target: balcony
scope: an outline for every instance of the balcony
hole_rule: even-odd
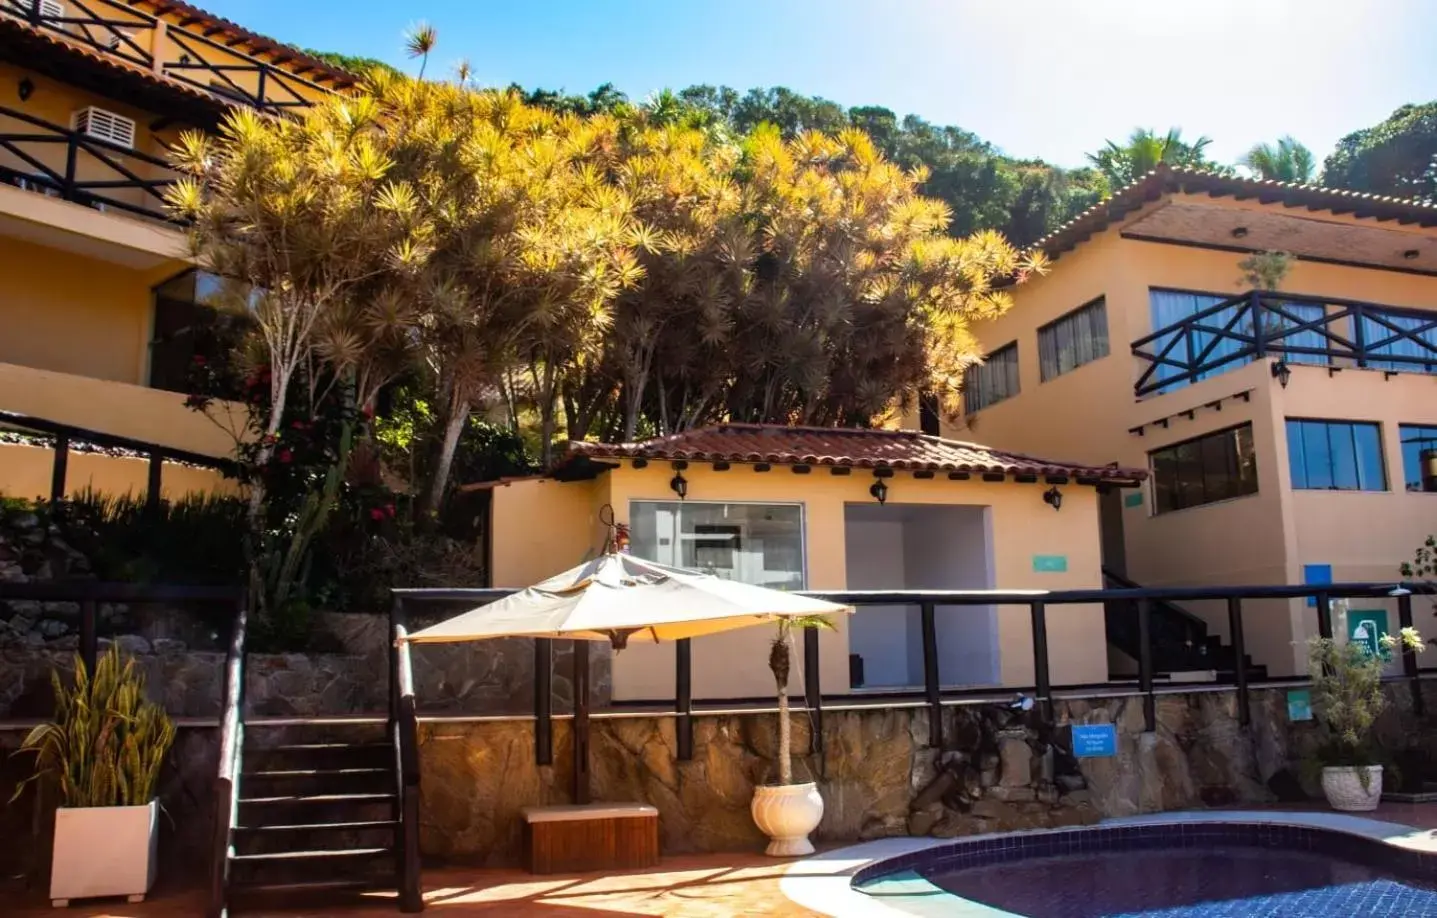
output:
[[[1203,308],[1132,343],[1132,352],[1142,367],[1134,387],[1136,398],[1165,393],[1267,357],[1276,357],[1289,364],[1308,364],[1335,368],[1371,368],[1388,372],[1437,373],[1437,311],[1402,309],[1330,298],[1251,291]]]
[[[274,63],[245,53],[218,28],[197,32],[182,28],[119,0],[65,0],[58,6],[34,0],[0,0],[0,15],[22,21],[42,32],[71,41],[109,58],[135,66],[209,94],[224,102],[244,104],[273,114],[308,106],[330,90]],[[208,37],[214,33],[226,42]],[[283,56],[296,57],[298,51]]]
[[[102,211],[114,210],[162,221],[170,219],[163,207],[164,190],[179,176],[164,159],[36,118],[23,112],[0,106],[0,181],[30,192],[77,203]]]

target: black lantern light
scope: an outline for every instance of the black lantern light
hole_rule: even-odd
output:
[[[1272,365],[1271,370],[1272,376],[1277,379],[1283,389],[1287,388],[1290,380],[1292,371],[1286,361],[1280,360]]]
[[[34,91],[35,85],[29,77],[25,77],[20,80],[17,87],[18,95],[21,102],[25,102],[30,98]]]
[[[1052,506],[1055,511],[1059,511],[1061,507],[1063,496],[1057,486],[1052,486],[1043,495],[1043,501]]]
[[[870,493],[882,506],[886,501],[888,488],[885,482],[881,479],[876,479],[870,487]]]
[[[678,496],[680,500],[685,500],[689,484],[679,470],[670,481],[670,487]]]

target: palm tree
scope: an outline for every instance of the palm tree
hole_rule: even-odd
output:
[[[792,742],[788,688],[792,662],[792,636],[795,630],[810,629],[831,630],[835,627],[830,620],[822,616],[781,617],[777,626],[777,632],[770,645],[769,667],[776,681],[779,716],[779,735],[778,752],[779,784],[784,786],[793,784],[792,761]]]
[[[1238,163],[1262,179],[1296,183],[1308,183],[1313,180],[1316,169],[1315,160],[1311,151],[1290,135],[1279,139],[1276,144],[1264,143],[1254,145]]]
[[[421,58],[421,64],[418,79],[423,79],[429,56],[437,44],[437,29],[431,24],[424,22],[419,22],[410,28],[405,34],[405,47],[407,55],[411,58]]]
[[[1204,135],[1190,143],[1182,139],[1180,128],[1173,127],[1164,135],[1157,135],[1153,130],[1144,128],[1135,129],[1124,144],[1109,140],[1101,151],[1088,155],[1089,161],[1104,174],[1114,189],[1132,183],[1160,165],[1199,167],[1210,165],[1203,152],[1212,140]]]

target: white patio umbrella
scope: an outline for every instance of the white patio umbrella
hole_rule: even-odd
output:
[[[621,649],[630,639],[658,641],[684,639],[771,622],[780,618],[838,614],[849,610],[843,605],[725,579],[709,574],[670,567],[611,551],[538,584],[409,635],[408,640],[415,643],[461,642],[502,637],[560,638],[607,641]]]
[[[611,550],[596,558],[521,591],[406,636],[408,643],[454,643],[506,637],[520,637],[604,641],[621,650],[631,637],[656,641],[684,639],[774,622],[782,618],[829,615],[850,611],[848,606],[724,579],[710,574],[669,567]],[[588,801],[588,648],[576,646],[574,656],[574,798],[580,804]]]

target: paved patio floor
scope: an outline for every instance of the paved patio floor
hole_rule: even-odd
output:
[[[769,859],[756,854],[711,854],[666,857],[657,869],[622,873],[594,873],[537,877],[516,868],[480,869],[450,867],[425,870],[424,878],[427,912],[445,918],[466,918],[470,916],[577,916],[589,915],[674,916],[678,918],[728,918],[732,916],[818,916],[786,900],[778,884],[791,861]],[[205,898],[197,883],[190,887],[172,877],[165,879],[147,902],[133,906],[120,901],[81,902],[64,911],[53,910],[43,895],[28,894],[18,912],[0,911],[18,918],[199,918],[203,913]],[[271,916],[275,918],[397,914],[393,897],[373,896],[353,904],[241,909],[240,918]],[[1437,829],[1437,804],[1383,804],[1371,818],[1426,829]],[[1326,811],[1324,807],[1308,805],[1273,808]]]

